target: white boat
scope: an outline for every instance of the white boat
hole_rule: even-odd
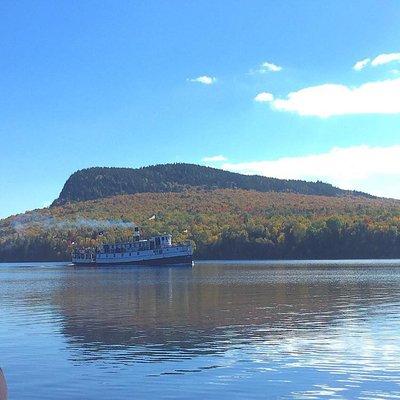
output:
[[[132,242],[111,244],[103,244],[95,248],[76,248],[72,254],[72,263],[76,265],[147,265],[182,264],[191,265],[193,261],[193,249],[190,243],[172,244],[172,236],[168,234],[151,237],[147,239],[140,239],[139,227],[135,227],[135,234]]]

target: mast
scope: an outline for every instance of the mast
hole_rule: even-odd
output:
[[[140,239],[140,231],[138,226],[135,226],[134,229],[134,236],[133,234],[134,241],[139,241]]]

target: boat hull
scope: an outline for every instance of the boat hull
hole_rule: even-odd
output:
[[[84,260],[85,261],[73,261],[73,264],[79,266],[110,266],[133,265],[151,266],[174,265],[192,265],[193,261],[193,257],[190,255],[182,255],[184,256],[179,256],[159,258],[152,259],[136,260],[129,260],[119,259],[118,261],[108,262],[102,258],[101,262]]]

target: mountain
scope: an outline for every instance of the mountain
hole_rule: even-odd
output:
[[[348,258],[400,258],[400,201],[378,198],[359,192],[342,190],[326,183],[279,179],[244,175],[192,164],[164,164],[136,169],[122,168],[90,168],[75,172],[66,182],[58,199],[54,201],[51,207],[32,211],[0,220],[0,261],[67,260],[74,246],[96,246],[102,242],[117,242],[131,240],[133,223],[140,224],[144,235],[171,233],[176,241],[191,241],[195,248],[195,258],[299,259]]]
[[[125,194],[145,193],[180,192],[191,187],[199,187],[209,189],[236,189],[253,190],[261,192],[285,192],[310,195],[339,196],[347,195],[373,197],[365,193],[343,190],[323,182],[310,182],[299,180],[288,180],[252,175],[245,175],[214,168],[192,164],[178,163],[149,166],[136,169],[128,168],[116,168],[96,167],[80,170],[72,174],[66,182],[58,198],[53,202],[52,206],[61,205],[70,202],[91,200]]]
[[[301,259],[358,258],[400,258],[400,201],[359,196],[320,196],[291,193],[261,192],[239,189],[219,189],[211,190],[194,187],[177,192],[153,193],[142,193],[115,196],[94,200],[74,202],[33,211],[0,220],[0,261],[68,260],[73,246],[94,246],[104,241],[111,242],[126,241],[132,237],[132,222],[140,225],[144,235],[171,233],[175,241],[191,241],[195,247],[195,258]]]

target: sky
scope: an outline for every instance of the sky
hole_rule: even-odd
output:
[[[137,167],[159,163],[186,162],[201,164],[243,173],[278,177],[325,181],[344,188],[361,190],[381,196],[400,198],[400,1],[383,1],[256,1],[176,1],[29,1],[2,0],[0,8],[0,217],[48,206],[58,195],[66,179],[76,170],[93,166]]]

